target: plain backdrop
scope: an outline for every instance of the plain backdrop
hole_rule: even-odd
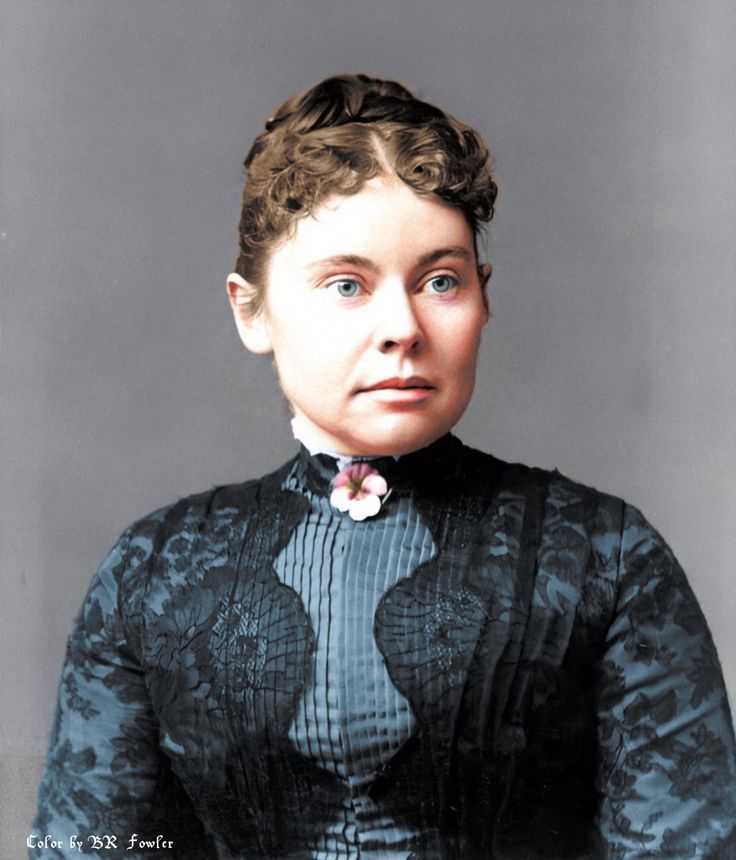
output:
[[[557,469],[624,498],[642,509],[668,540],[687,571],[713,629],[731,691],[736,690],[733,566],[736,543],[736,157],[736,5],[729,0],[608,2],[588,0],[242,0],[12,0],[5,4],[2,53],[3,182],[1,597],[0,825],[3,857],[22,857],[33,811],[35,786],[50,726],[64,642],[95,567],[127,523],[184,494],[262,474],[293,454],[286,413],[268,361],[244,353],[231,322],[222,285],[235,257],[242,158],[262,122],[281,100],[327,75],[349,70],[396,78],[481,130],[494,150],[501,193],[486,249],[495,269],[490,291],[495,315],[486,333],[475,400],[457,431],[464,441],[505,458]]]

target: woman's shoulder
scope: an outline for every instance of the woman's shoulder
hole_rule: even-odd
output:
[[[546,504],[571,515],[576,512],[581,516],[598,511],[606,511],[620,521],[628,512],[637,510],[619,497],[563,473],[555,468],[548,469],[517,462],[505,461],[491,454],[462,445],[465,473],[472,482],[498,487],[497,492],[505,494],[517,494],[526,498],[535,494],[541,496]]]
[[[472,464],[472,471],[481,481],[496,482],[498,495],[516,501],[520,518],[536,504],[539,517],[539,538],[544,546],[588,548],[600,567],[620,574],[624,571],[641,571],[645,580],[649,575],[648,571],[654,564],[661,570],[681,570],[671,549],[658,530],[635,505],[617,496],[577,480],[554,469],[547,469],[503,461],[489,454],[466,448],[466,462]]]
[[[293,460],[282,467],[261,477],[237,483],[217,485],[209,489],[182,497],[135,520],[123,531],[98,570],[97,576],[111,576],[127,589],[142,587],[152,576],[178,568],[190,567],[196,553],[205,551],[210,555],[229,551],[252,519],[256,518],[262,524],[268,522],[285,503],[280,488]]]
[[[150,542],[153,550],[159,549],[167,542],[183,534],[202,531],[203,527],[212,526],[252,515],[265,505],[273,504],[273,496],[279,489],[293,461],[289,461],[284,466],[260,477],[236,483],[216,485],[206,490],[187,495],[157,509],[134,521],[123,534],[139,542]]]

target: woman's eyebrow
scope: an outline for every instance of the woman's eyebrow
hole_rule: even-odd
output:
[[[370,259],[359,255],[349,254],[339,254],[324,258],[308,264],[306,268],[310,270],[315,270],[338,266],[353,266],[363,268],[372,272],[379,272],[379,266]],[[425,266],[447,257],[455,257],[472,264],[474,257],[473,253],[463,246],[453,246],[434,250],[423,255],[417,260],[417,267]]]
[[[452,246],[454,247],[441,248],[428,253],[419,258],[418,265],[423,266],[428,265],[446,257],[456,257],[468,263],[472,263],[474,258],[473,253],[463,246]]]
[[[374,262],[367,258],[358,255],[348,254],[340,254],[321,259],[312,263],[307,264],[306,268],[312,270],[338,266],[353,266],[363,268],[373,272],[378,272],[378,267]]]

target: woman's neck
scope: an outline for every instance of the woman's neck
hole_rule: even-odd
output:
[[[296,416],[291,419],[291,428],[295,439],[302,444],[311,455],[324,454],[333,458],[337,461],[337,467],[341,470],[356,460],[366,460],[377,459],[376,455],[347,454],[327,449],[311,428],[308,423]],[[395,460],[399,460],[399,456],[394,456]]]

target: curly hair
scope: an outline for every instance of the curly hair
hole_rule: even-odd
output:
[[[286,101],[268,121],[252,145],[244,163],[246,176],[239,227],[239,254],[234,270],[256,289],[250,308],[256,314],[262,305],[270,251],[292,230],[298,218],[312,214],[329,194],[356,194],[369,179],[381,175],[394,174],[418,193],[447,203],[463,213],[476,236],[481,223],[492,219],[497,192],[488,148],[477,132],[438,108],[416,98],[410,90],[394,81],[371,78],[362,74],[347,74],[329,78]]]

